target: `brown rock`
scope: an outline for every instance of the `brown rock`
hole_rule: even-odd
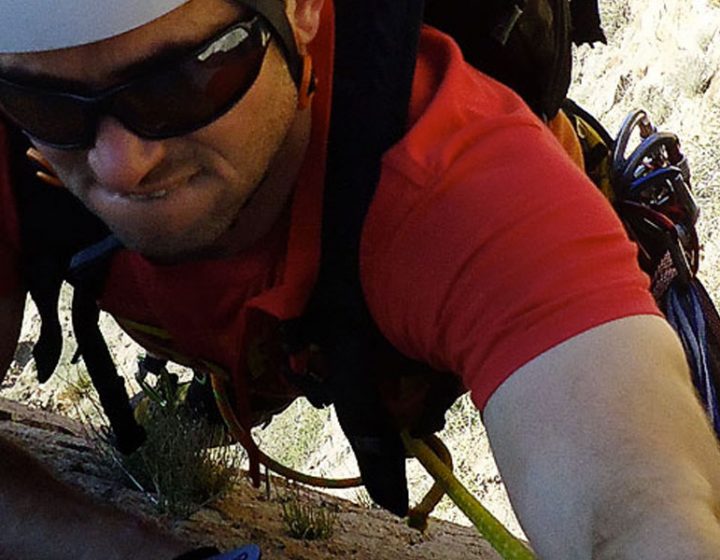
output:
[[[400,519],[378,509],[369,509],[339,498],[308,490],[302,490],[301,499],[319,503],[338,512],[334,532],[330,539],[313,541],[293,539],[285,532],[279,500],[267,498],[265,489],[254,489],[244,477],[227,496],[201,509],[186,520],[175,521],[157,519],[162,524],[196,544],[214,544],[225,550],[254,541],[262,548],[264,560],[325,560],[342,558],[404,560],[459,559],[496,560],[500,558],[474,529],[436,520],[431,521],[429,529],[423,534],[409,527]],[[150,500],[141,493],[127,488],[98,453],[97,447],[88,437],[82,424],[55,414],[31,409],[12,401],[0,398],[0,432],[22,444],[64,480],[121,507],[156,519]],[[283,481],[273,480],[271,495],[277,495],[284,487]]]

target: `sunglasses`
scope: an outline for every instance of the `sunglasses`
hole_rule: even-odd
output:
[[[0,77],[0,110],[34,140],[53,148],[64,149],[90,148],[94,144],[99,120],[107,115],[117,118],[128,130],[146,139],[162,139],[187,134],[210,124],[231,109],[250,89],[258,76],[271,38],[270,28],[263,18],[256,16],[252,20],[236,23],[191,53],[182,56],[171,63],[161,63],[129,81],[92,95],[84,95],[21,84]]]

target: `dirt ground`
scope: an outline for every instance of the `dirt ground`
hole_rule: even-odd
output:
[[[98,453],[95,444],[85,435],[85,429],[80,423],[59,415],[30,409],[13,401],[0,399],[0,433],[21,443],[64,480],[103,500],[154,519],[161,525],[181,535],[194,544],[214,544],[222,549],[230,549],[252,541],[260,545],[265,560],[328,560],[332,559],[423,560],[442,559],[453,560],[496,560],[501,558],[473,529],[438,520],[432,520],[425,534],[408,527],[404,521],[381,510],[360,506],[336,497],[304,490],[300,498],[303,502],[319,504],[337,513],[334,530],[330,539],[312,541],[295,539],[289,536],[282,520],[281,506],[278,497],[283,494],[283,484],[277,480],[272,481],[269,496],[267,487],[253,488],[246,478],[242,478],[227,496],[208,505],[185,520],[175,521],[156,515],[147,497],[123,483]]]

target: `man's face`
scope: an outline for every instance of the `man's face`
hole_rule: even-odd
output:
[[[250,90],[228,113],[196,132],[163,140],[146,140],[132,133],[112,116],[100,120],[94,147],[80,150],[62,150],[35,143],[65,185],[129,247],[155,259],[172,262],[183,259],[234,252],[251,244],[272,225],[286,202],[293,176],[288,169],[297,171],[309,122],[296,111],[296,91],[278,47],[272,43],[265,57],[260,73]],[[193,0],[170,14],[134,31],[94,44],[43,53],[0,55],[0,71],[14,70],[81,84],[85,89],[100,90],[117,84],[116,76],[132,65],[158,55],[160,51],[180,45],[200,45],[243,16],[242,9],[227,0]]]

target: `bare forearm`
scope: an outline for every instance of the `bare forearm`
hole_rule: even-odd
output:
[[[579,419],[574,440],[567,430],[558,434],[562,441],[546,439],[545,457],[524,473],[527,486],[535,485],[525,500],[526,519],[537,527],[532,531],[539,550],[548,551],[542,558],[617,560],[701,559],[720,558],[720,526],[714,514],[718,504],[717,468],[720,459],[707,438],[699,438],[690,421],[680,427],[671,417],[694,413],[696,406],[692,399],[673,398],[674,410],[650,425],[644,424],[642,416],[628,417],[608,409],[604,417],[588,424]],[[627,422],[618,426],[621,417]],[[705,425],[699,421],[695,428]],[[549,535],[555,536],[549,544]]]
[[[565,559],[720,559],[720,527],[714,513],[720,503],[720,457],[713,435],[693,394],[683,358],[674,338],[656,318],[633,318],[599,329],[589,337],[580,336],[533,362],[530,370],[517,372],[523,377],[508,382],[508,393],[487,409],[486,420],[491,438],[497,441],[496,455],[514,503],[528,534],[542,558]]]
[[[638,408],[638,413],[625,418],[629,421],[623,427],[612,421],[604,426],[609,431],[619,431],[618,442],[608,438],[599,449],[599,455],[609,456],[614,452],[621,459],[612,462],[616,472],[602,468],[600,460],[591,473],[597,482],[595,516],[592,521],[594,557],[601,559],[720,559],[720,524],[716,516],[720,502],[720,459],[713,434],[688,382],[684,376],[677,383],[672,380],[659,380],[651,394],[645,396],[651,401],[626,403]],[[643,410],[650,402],[656,403],[652,410]],[[610,411],[616,420],[622,417],[615,411]]]
[[[133,517],[113,508],[98,503],[55,479],[34,459],[15,445],[0,438],[0,546],[0,558],[7,560],[38,558],[46,560],[145,560],[164,560],[173,558],[189,547]]]

